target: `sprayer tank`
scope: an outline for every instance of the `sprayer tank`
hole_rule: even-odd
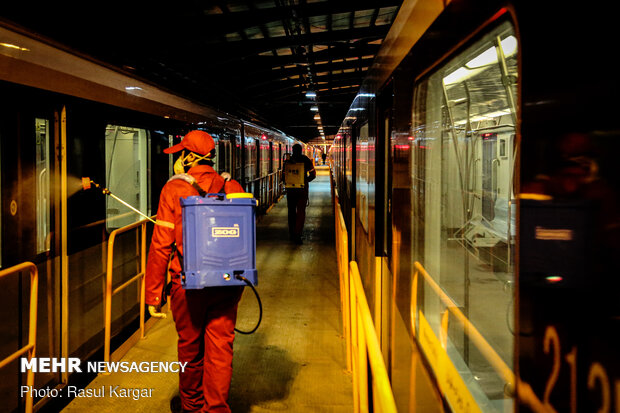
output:
[[[230,198],[224,195],[216,197],[191,196],[181,199],[183,226],[183,241],[184,289],[199,289],[204,287],[246,285],[244,281],[237,279],[235,275],[241,275],[249,280],[253,285],[257,285],[255,216],[256,200],[252,198]]]

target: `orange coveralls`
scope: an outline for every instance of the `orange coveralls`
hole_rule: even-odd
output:
[[[186,290],[182,288],[180,277],[181,266],[177,252],[170,263],[170,272],[172,280],[171,299],[171,308],[179,338],[178,343],[178,358],[180,362],[187,362],[184,372],[180,372],[180,392],[183,409],[189,411],[214,412],[231,412],[227,402],[232,374],[233,344],[238,303],[244,287],[215,287],[198,290]],[[172,180],[165,185],[161,192],[157,216],[157,221],[152,238],[146,271],[146,304],[151,305],[160,305],[166,282],[166,270],[174,242],[179,253],[183,254],[181,197],[197,195],[197,191],[187,182],[180,180]],[[244,191],[240,184],[233,180],[226,182],[212,167],[205,165],[197,165],[189,170],[189,174],[196,178],[198,183],[207,193],[218,192],[235,193]]]

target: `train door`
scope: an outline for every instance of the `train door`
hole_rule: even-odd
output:
[[[57,201],[59,196],[54,193],[58,164],[54,149],[58,135],[58,113],[47,107],[33,109],[36,99],[27,99],[24,92],[21,99],[4,99],[11,102],[11,107],[2,107],[0,114],[0,196],[2,204],[0,223],[0,269],[5,270],[15,265],[28,261],[34,263],[38,270],[38,282],[36,352],[38,357],[60,357],[60,267],[55,257],[58,251],[57,237],[58,215]],[[28,332],[30,320],[30,303],[31,280],[28,270],[20,273],[8,274],[0,280],[0,316],[4,321],[0,333],[0,359],[7,357],[28,344]],[[20,396],[19,387],[25,384],[25,375],[19,374],[19,358],[0,370],[0,397],[7,412],[21,410],[26,399]],[[59,373],[37,373],[34,388],[54,387],[61,382]]]
[[[380,328],[378,332],[388,373],[392,372],[390,364],[391,356],[390,344],[391,340],[391,317],[393,302],[392,296],[393,284],[393,276],[390,270],[391,240],[392,236],[391,225],[392,220],[391,213],[391,170],[390,147],[392,108],[392,86],[390,83],[377,98],[377,115],[376,174],[376,223],[375,254],[377,258],[377,267],[376,272],[380,278],[377,284],[378,290],[376,296],[380,298],[378,308],[381,319],[374,320]]]

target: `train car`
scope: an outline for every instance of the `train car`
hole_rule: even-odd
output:
[[[188,100],[41,38],[8,26],[0,26],[0,154],[1,172],[0,267],[4,270],[26,261],[35,263],[39,275],[36,356],[58,358],[101,359],[104,345],[104,295],[107,270],[113,267],[113,287],[119,292],[112,297],[111,318],[112,351],[116,340],[135,331],[139,314],[139,283],[132,282],[140,268],[140,237],[137,228],[121,233],[115,239],[113,264],[108,266],[111,233],[144,219],[120,202],[94,188],[84,190],[81,177],[87,177],[147,216],[156,215],[160,190],[172,174],[174,158],[163,153],[164,149],[178,142],[188,130],[202,129],[211,133],[216,142],[216,168],[218,172],[228,172],[256,194],[269,192],[273,196],[260,198],[263,203],[277,198],[278,185],[263,189],[269,181],[260,179],[279,172],[282,148],[294,139],[276,130],[250,124],[244,120]],[[1,324],[0,358],[4,359],[28,344],[31,284],[27,271],[0,278]],[[26,376],[19,373],[19,358],[0,369],[0,397],[3,401],[3,411],[17,411],[23,402],[19,389],[26,384]],[[52,389],[64,385],[72,379],[67,372],[36,373],[34,389]],[[147,237],[153,227],[148,224]]]
[[[390,376],[398,411],[416,411],[418,397],[412,359],[420,352],[445,410],[460,412],[553,412],[620,411],[620,292],[618,276],[620,250],[619,165],[616,160],[620,139],[617,123],[619,83],[606,60],[618,39],[614,11],[600,1],[577,5],[515,1],[405,1],[368,77],[352,105],[332,147],[333,174],[349,235],[350,257],[358,263]]]
[[[259,209],[265,211],[271,205],[278,200],[282,192],[281,184],[283,157],[297,141],[291,137],[278,130],[264,128],[248,122],[244,122],[245,168],[245,174],[242,181],[247,191],[253,193],[259,202]]]

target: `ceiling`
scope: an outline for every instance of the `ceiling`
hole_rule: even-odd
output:
[[[34,8],[27,2],[12,2],[0,10],[0,16],[4,19],[157,84],[192,99],[234,114],[248,116],[253,120],[278,128],[304,141],[320,137],[320,124],[326,137],[336,133],[400,7],[402,0],[246,0],[149,2],[109,0],[105,2],[42,2]]]

